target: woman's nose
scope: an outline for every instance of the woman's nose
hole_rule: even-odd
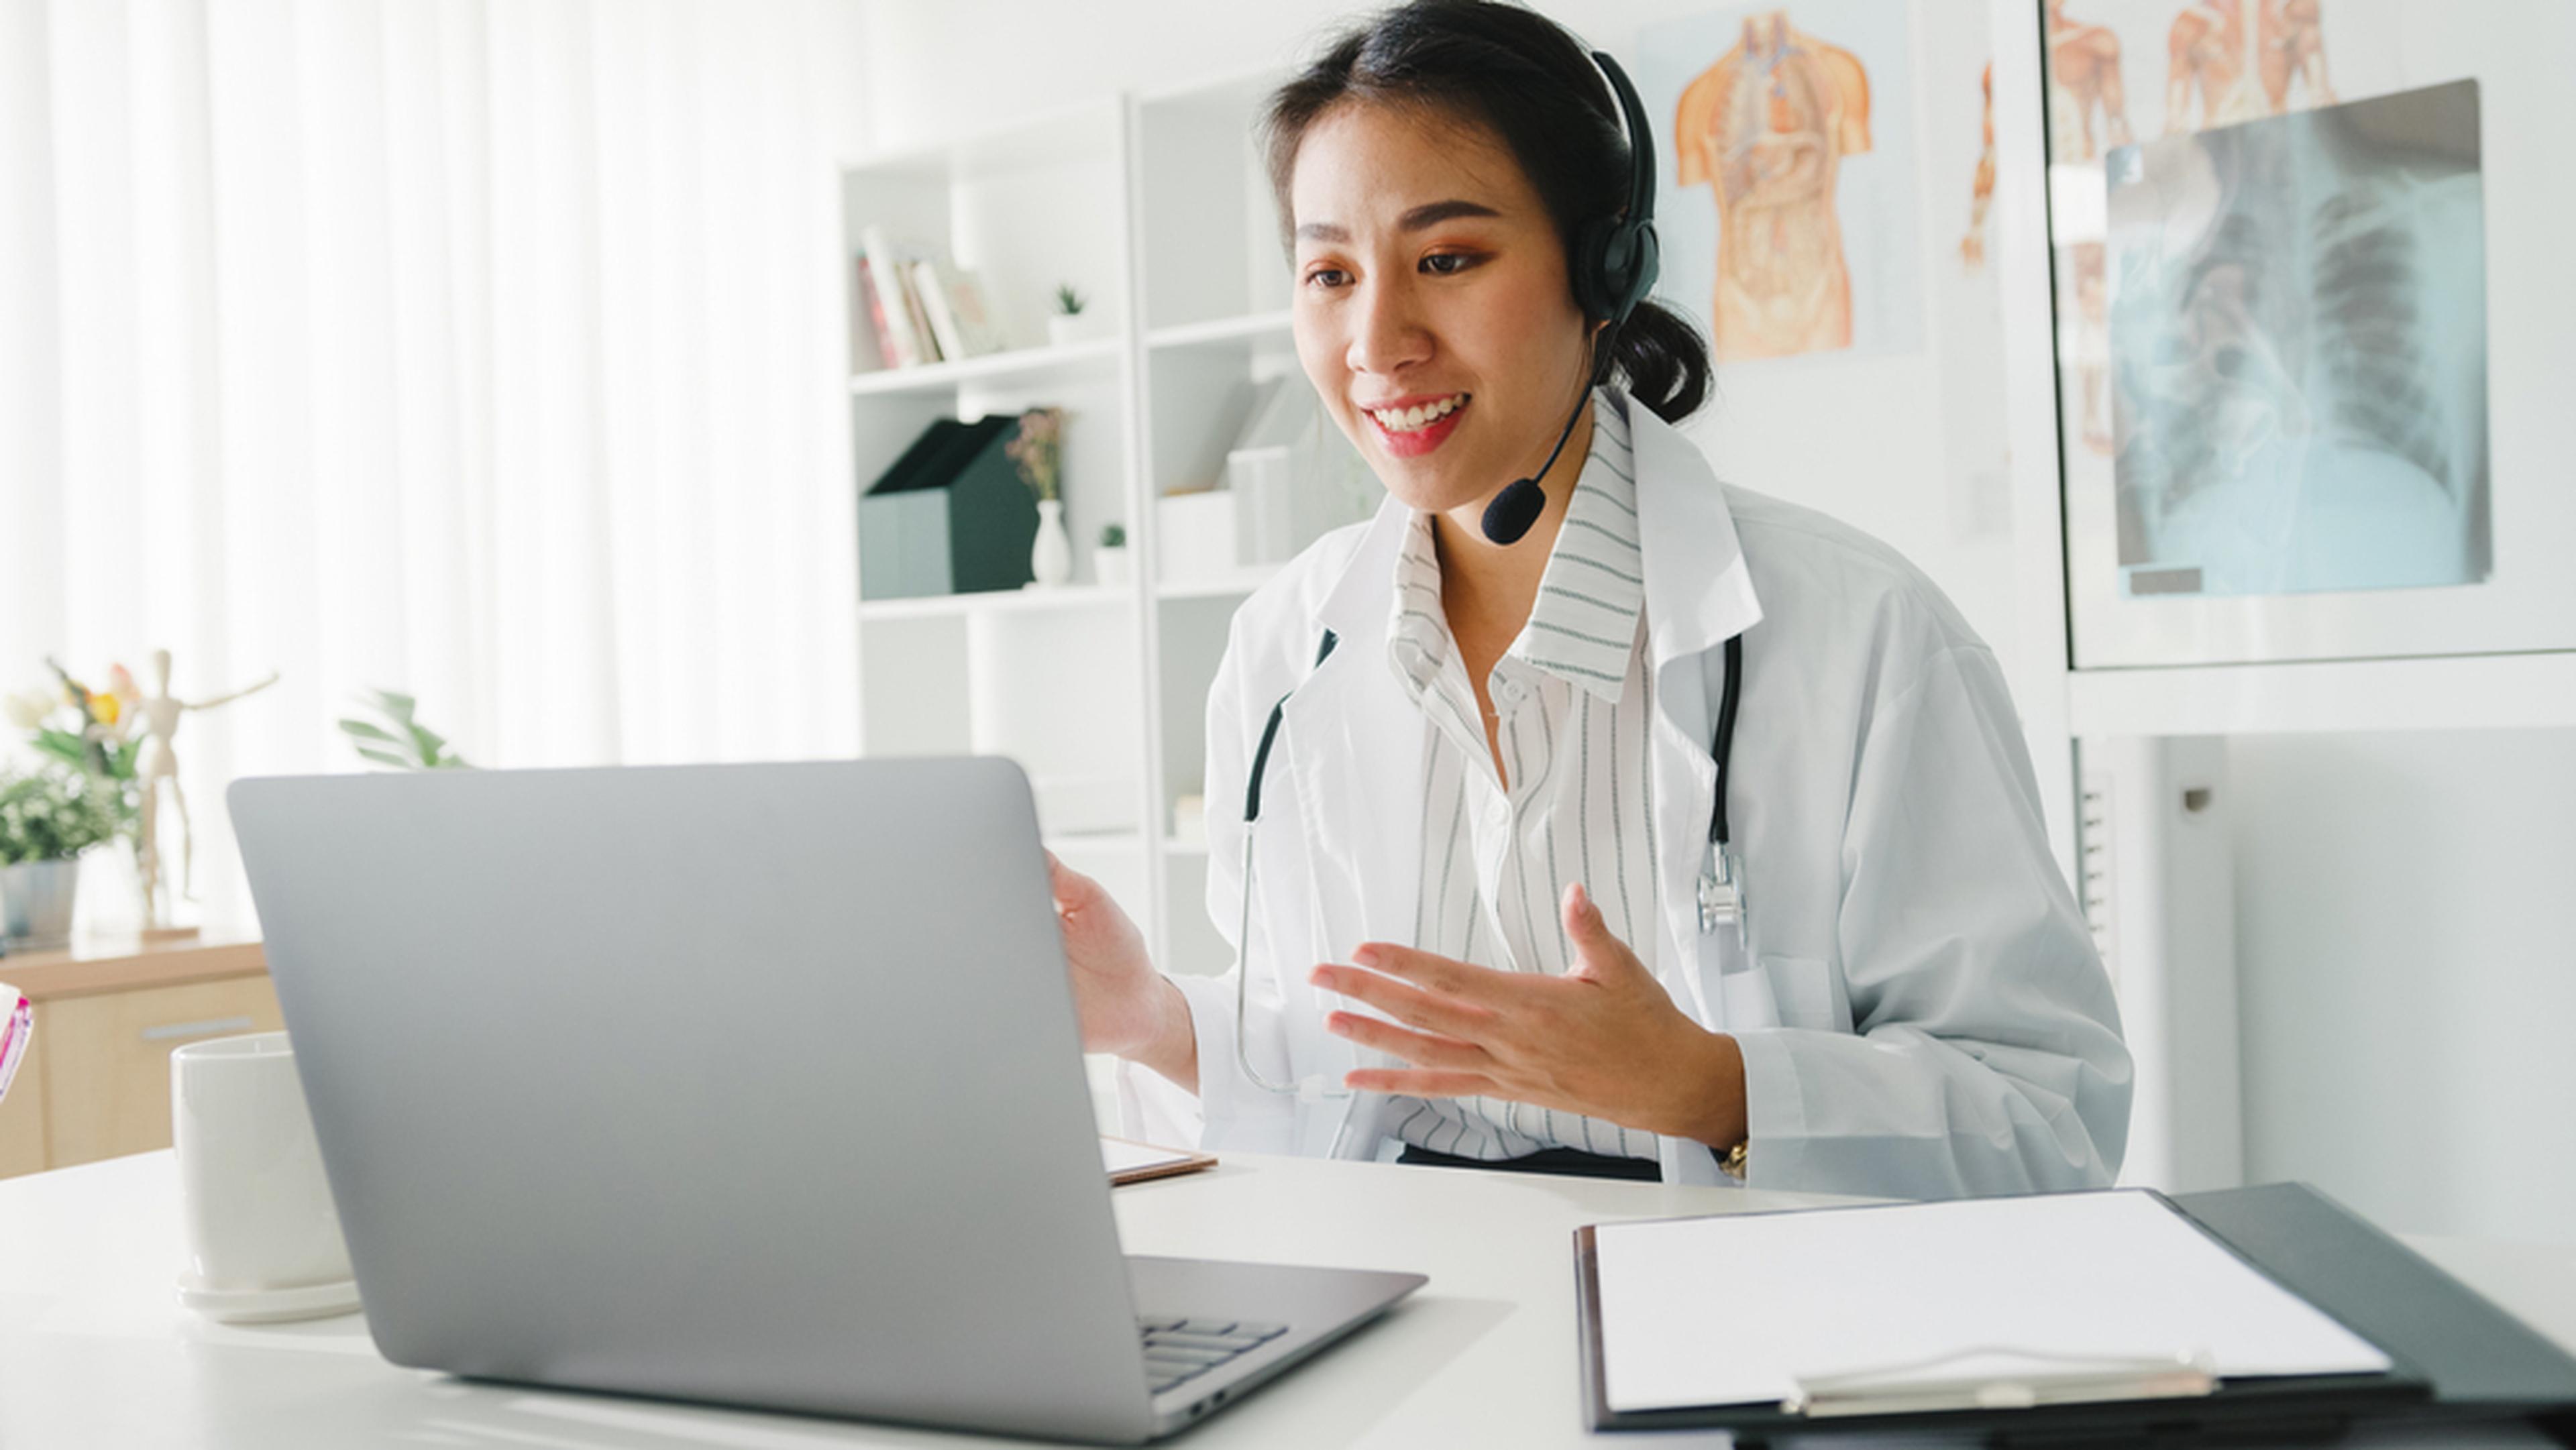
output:
[[[1405,365],[1425,360],[1431,352],[1430,335],[1416,309],[1409,289],[1400,282],[1389,284],[1372,280],[1362,284],[1352,312],[1352,329],[1346,353],[1347,364],[1355,373],[1391,374]]]

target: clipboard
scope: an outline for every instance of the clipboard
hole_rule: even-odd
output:
[[[1992,1444],[2153,1432],[2160,1440],[2249,1432],[2288,1438],[2330,1437],[2363,1420],[2416,1417],[2491,1420],[2565,1415],[2576,1408],[2576,1359],[2351,1211],[2306,1184],[2289,1183],[2156,1199],[2228,1252],[2385,1354],[2391,1367],[2383,1373],[2267,1377],[2215,1382],[2200,1393],[2125,1395],[2105,1384],[2104,1393],[2065,1401],[1844,1413],[1818,1420],[1778,1402],[1637,1411],[1613,1411],[1607,1396],[1596,1231],[1589,1225],[1575,1234],[1579,1345],[1587,1422],[1594,1430],[1728,1429],[1747,1442],[1788,1434],[1896,1431],[1982,1435]],[[1867,1212],[1858,1207],[1797,1212]]]

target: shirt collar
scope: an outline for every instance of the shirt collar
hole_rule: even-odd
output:
[[[1633,454],[1628,421],[1614,395],[1596,391],[1591,446],[1551,552],[1530,617],[1508,654],[1614,704],[1628,677],[1645,600]]]
[[[1418,704],[1452,653],[1452,642],[1443,611],[1440,574],[1430,514],[1414,510],[1402,532],[1394,567],[1394,585],[1388,624],[1388,659],[1409,694]]]
[[[1634,463],[1628,420],[1615,394],[1595,391],[1592,442],[1550,557],[1531,616],[1506,656],[1615,704],[1628,677],[1644,602]],[[1454,651],[1442,606],[1440,573],[1430,516],[1413,511],[1397,547],[1388,628],[1388,659],[1408,691],[1418,700]]]

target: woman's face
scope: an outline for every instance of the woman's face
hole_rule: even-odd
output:
[[[1414,509],[1443,513],[1480,502],[1540,465],[1582,392],[1587,373],[1585,321],[1569,290],[1565,249],[1537,194],[1511,155],[1486,128],[1428,110],[1345,102],[1311,124],[1296,155],[1290,190],[1295,253],[1293,331],[1301,363],[1319,396],[1389,490]]]

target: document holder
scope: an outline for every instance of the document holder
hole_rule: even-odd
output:
[[[2001,1445],[2151,1438],[2160,1445],[2255,1435],[2285,1439],[2331,1438],[2358,1422],[2411,1418],[2469,1420],[2537,1419],[2563,1435],[2576,1421],[2576,1358],[2316,1189],[2296,1183],[2156,1198],[2251,1267],[2385,1353],[2392,1367],[2384,1373],[2218,1379],[2188,1361],[2064,1366],[2064,1371],[2000,1380],[1908,1381],[1901,1396],[1873,1397],[1867,1384],[1806,1384],[1802,1395],[1787,1401],[1614,1412],[1607,1395],[1595,1228],[1576,1231],[1578,1330],[1588,1424],[1599,1430],[1727,1429],[1747,1447],[1779,1435],[1897,1431],[1977,1435]]]

